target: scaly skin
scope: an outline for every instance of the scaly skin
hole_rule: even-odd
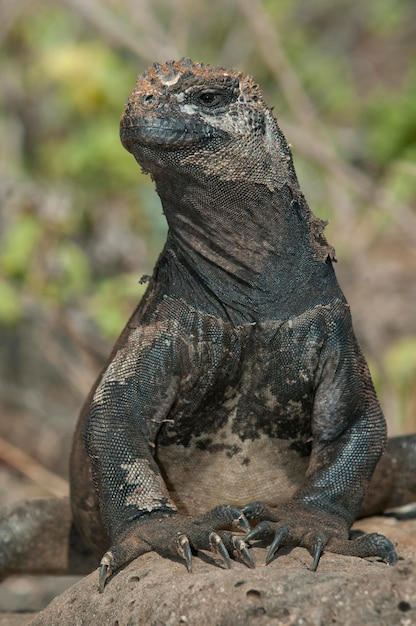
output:
[[[171,558],[179,553],[191,570],[193,548],[217,551],[229,567],[229,553],[239,556],[250,566],[254,566],[245,542],[227,529],[233,526],[247,532],[245,540],[270,539],[268,563],[281,545],[302,545],[312,553],[314,570],[324,550],[363,557],[377,556],[391,564],[397,559],[394,547],[385,536],[372,534],[350,542],[348,532],[359,511],[386,442],[385,422],[365,362],[353,332],[349,310],[332,268],[334,253],[323,233],[325,224],[311,213],[299,187],[288,146],[258,87],[242,74],[185,60],[154,66],[138,78],[121,120],[121,141],[155,182],[169,226],[168,237],[145,296],[125,328],[86,403],[75,434],[71,460],[71,500],[74,525],[91,553],[101,553],[100,591],[111,574],[131,560],[152,549]],[[364,502],[367,514],[415,497],[416,442],[414,437],[394,444],[377,471],[378,483]],[[400,456],[408,464],[405,473],[391,471]],[[261,522],[250,531],[246,517]]]

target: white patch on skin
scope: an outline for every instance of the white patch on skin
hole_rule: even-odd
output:
[[[231,397],[227,398],[223,405],[227,410],[229,412],[234,411],[234,414],[238,406],[242,395],[239,391],[237,392],[236,393],[234,389],[231,389],[232,394]],[[226,393],[225,396],[226,398]]]
[[[160,79],[160,82],[164,85],[169,87],[175,85],[178,81],[181,75],[181,73],[177,73],[172,76],[171,76],[169,72],[167,80],[163,75]]]
[[[270,411],[274,410],[278,404],[278,399],[276,396],[275,392],[269,387],[265,387],[262,394],[261,395],[262,402],[266,408]]]
[[[181,106],[182,110],[182,111],[188,115],[194,115],[198,112],[192,104],[185,104]]]
[[[173,342],[172,337],[178,334],[178,324],[175,322],[168,324],[164,322],[156,322],[150,326],[139,327],[131,331],[126,345],[120,348],[108,366],[96,391],[94,397],[94,402],[98,404],[102,404],[106,402],[105,393],[108,384],[112,382],[116,382],[120,385],[124,385],[129,378],[137,377],[139,373],[140,361],[141,355],[144,349],[155,343],[156,338],[165,335],[164,342],[167,347]]]
[[[129,493],[125,499],[124,506],[135,505],[140,510],[151,511],[161,504],[161,500],[167,500],[166,504],[176,510],[176,507],[171,499],[168,491],[160,475],[155,472],[147,459],[137,459],[130,463],[121,464],[121,469],[127,473],[125,480],[126,485],[135,486],[134,490]]]

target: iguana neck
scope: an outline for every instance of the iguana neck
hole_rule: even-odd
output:
[[[161,198],[169,226],[169,235],[163,254],[165,263],[169,266],[175,265],[177,272],[167,271],[167,275],[176,275],[176,283],[170,287],[177,294],[182,289],[183,295],[200,292],[200,306],[205,306],[215,314],[219,307],[225,315],[237,323],[275,317],[280,312],[282,316],[289,316],[304,308],[307,300],[320,298],[315,290],[308,295],[313,276],[318,272],[328,276],[327,258],[330,250],[322,234],[324,224],[311,213],[299,189],[287,185],[274,192],[265,186],[252,183],[234,183],[207,177],[202,183],[187,176],[182,182],[176,174],[171,180],[165,175],[161,184],[156,180],[157,191]]]

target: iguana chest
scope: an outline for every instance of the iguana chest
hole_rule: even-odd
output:
[[[256,498],[271,502],[290,497],[304,476],[311,448],[311,419],[320,351],[327,332],[325,316],[316,311],[313,316],[286,321],[271,321],[232,328],[212,328],[205,320],[205,329],[188,335],[178,396],[157,440],[156,457],[169,488],[177,504],[189,513],[201,511],[223,500],[239,505]]]

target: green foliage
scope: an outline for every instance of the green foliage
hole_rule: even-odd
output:
[[[64,303],[71,300],[71,298],[86,291],[90,286],[90,265],[87,256],[80,246],[69,240],[61,242],[56,251],[54,270],[53,269],[54,279],[49,281],[45,286],[44,295],[51,300]]]
[[[370,101],[366,117],[366,126],[368,130],[368,146],[371,157],[382,167],[398,159],[415,162],[416,158],[416,73],[415,76],[408,80],[408,86],[406,91],[401,90],[397,92],[379,93],[374,94]]]
[[[96,286],[94,292],[85,304],[88,312],[98,325],[98,327],[105,337],[112,339],[118,336],[125,325],[132,311],[125,305],[130,301],[139,301],[146,288],[146,284],[138,284],[138,281],[129,274],[101,280]]]
[[[416,379],[416,337],[406,337],[394,345],[388,352],[386,360],[386,369],[395,385],[401,388],[401,391],[406,392],[412,388]]]
[[[406,432],[414,432],[415,427],[414,420],[414,413],[416,406],[416,336],[407,336],[392,343],[382,356],[379,363],[370,358],[369,363],[372,379],[382,406],[392,405],[395,417],[394,424],[395,434]]]
[[[104,178],[106,182],[106,191],[121,191],[127,184],[134,185],[137,178],[132,173],[131,160],[122,148],[118,138],[118,122],[123,106],[123,95],[127,97],[132,86],[135,73],[123,59],[107,48],[100,42],[80,42],[72,41],[56,50],[51,60],[47,54],[41,56],[39,64],[40,70],[47,81],[54,86],[53,100],[49,107],[60,112],[56,120],[61,131],[60,136],[51,133],[41,145],[39,155],[40,166],[45,174],[59,177],[68,177],[74,182],[95,188],[99,187]]]
[[[23,214],[9,227],[2,242],[0,257],[0,277],[4,298],[3,306],[4,312],[0,316],[4,322],[15,322],[20,315],[18,302],[29,295],[46,302],[63,303],[78,295],[90,285],[90,263],[85,253],[79,245],[67,238],[61,237],[62,233],[57,233],[44,228],[45,224],[39,217],[33,214]]]
[[[32,215],[23,215],[10,226],[2,243],[2,248],[0,254],[0,267],[6,274],[13,278],[24,277],[27,271],[38,244],[42,235],[42,224]]]
[[[19,321],[22,314],[22,307],[16,290],[10,281],[0,277],[0,325],[11,325],[16,323]]]

